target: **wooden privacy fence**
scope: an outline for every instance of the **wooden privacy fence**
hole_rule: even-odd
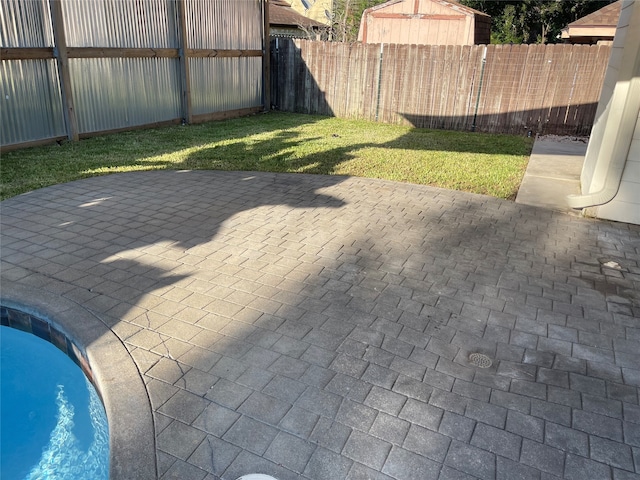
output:
[[[330,115],[412,125],[416,127],[524,134],[530,133],[573,135],[588,135],[592,126],[610,52],[610,46],[560,45],[510,45],[442,46],[346,44],[274,38],[271,42],[271,98],[273,108],[285,111]]]
[[[1,0],[0,5],[0,90],[2,101],[0,112],[0,147],[5,150],[68,138],[74,140],[85,136],[146,126],[207,121],[256,112],[268,107],[268,2],[264,0],[127,0],[94,0],[90,2],[71,0]]]

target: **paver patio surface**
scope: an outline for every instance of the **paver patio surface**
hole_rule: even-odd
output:
[[[159,478],[187,480],[235,479],[251,472],[267,473],[281,479],[631,479],[640,477],[640,227],[581,218],[488,197],[421,186],[350,177],[202,171],[155,171],[98,177],[46,188],[4,201],[1,206],[2,280],[60,294],[98,315],[126,345],[147,387],[154,415]],[[493,362],[487,369],[474,366],[468,356],[480,352]]]

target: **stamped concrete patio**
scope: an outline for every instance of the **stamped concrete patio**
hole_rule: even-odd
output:
[[[348,177],[201,171],[158,171],[97,177],[39,190],[1,202],[2,286],[24,286],[62,296],[98,316],[122,340],[145,382],[153,412],[158,478],[188,480],[234,479],[252,472],[266,473],[281,479],[595,479],[640,479],[640,227],[592,220],[483,196],[391,182]],[[493,363],[486,369],[469,362],[471,353],[485,354]]]

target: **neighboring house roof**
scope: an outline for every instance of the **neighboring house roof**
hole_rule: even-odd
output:
[[[322,28],[326,26],[321,23],[308,18],[298,13],[291,8],[291,4],[289,2],[282,0],[271,0],[269,3],[269,21],[270,25],[275,26],[305,27],[308,28]]]
[[[562,30],[562,38],[567,39],[585,38],[602,39],[613,39],[617,26],[623,1],[619,0],[604,7],[569,24]]]

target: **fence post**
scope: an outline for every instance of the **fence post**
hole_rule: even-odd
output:
[[[475,132],[476,128],[476,124],[479,105],[480,99],[485,68],[486,62],[487,46],[485,45],[484,47],[482,60],[481,63],[481,70],[479,82],[478,91],[476,102],[474,115],[472,127],[472,131]]]
[[[274,108],[278,110],[280,106],[279,99],[280,84],[281,74],[279,66],[280,66],[280,60],[279,37],[275,37],[274,42],[274,46],[273,65],[275,74],[271,78],[275,79],[270,81],[274,81],[274,85],[269,84],[273,87],[272,96],[273,100],[272,100]]]
[[[382,67],[383,57],[384,43],[381,43],[380,48],[379,60],[378,77],[377,86],[376,107],[375,120],[377,123],[379,116],[379,111],[381,91],[381,87]]]
[[[270,38],[269,15],[269,0],[263,0],[263,28],[264,32],[263,43],[263,93],[264,111],[269,111],[271,106],[271,96],[270,73]]]
[[[191,85],[190,80],[189,60],[187,46],[187,36],[185,0],[177,0],[178,11],[179,45],[179,57],[181,70],[182,86],[182,96],[183,122],[190,124],[192,123]]]
[[[64,117],[67,131],[68,140],[79,141],[79,132],[76,114],[75,113],[69,68],[64,21],[61,2],[63,0],[51,0],[50,6],[54,39],[54,55],[57,61],[57,64],[62,97]]]

